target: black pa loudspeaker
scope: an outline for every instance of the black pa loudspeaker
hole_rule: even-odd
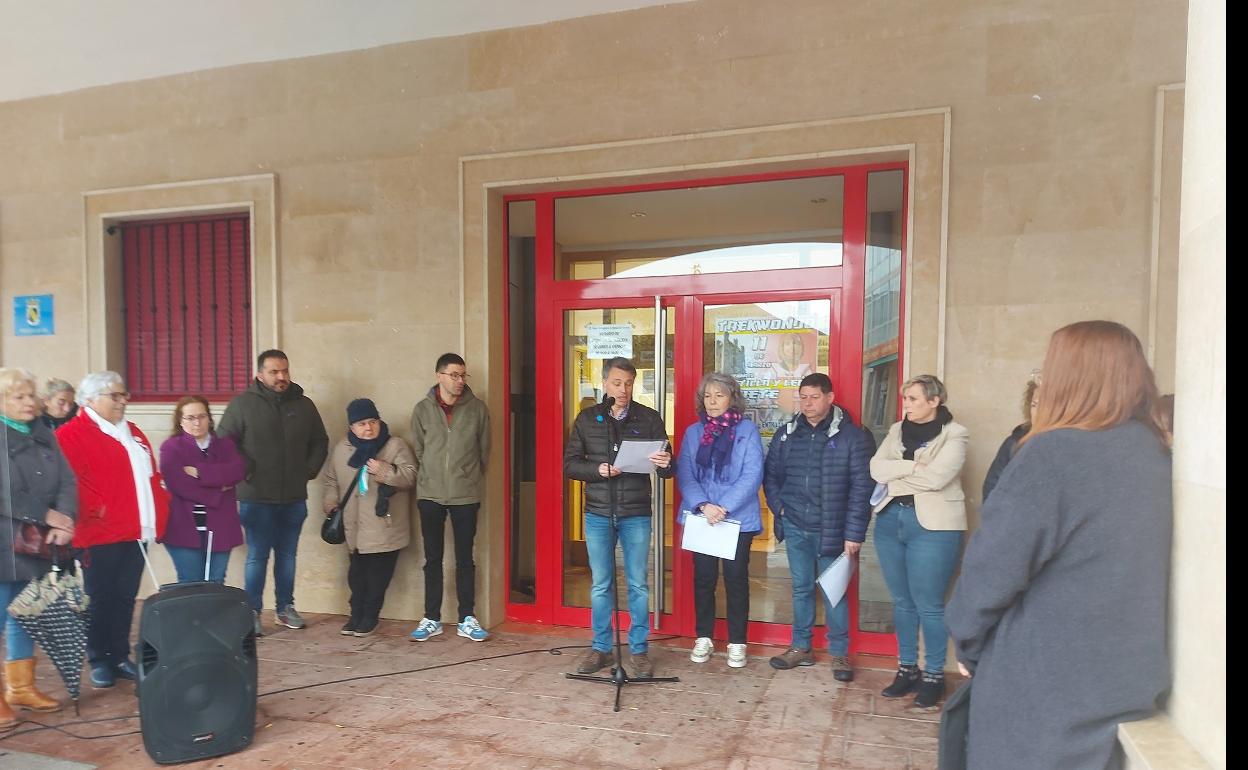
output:
[[[257,668],[253,616],[245,591],[213,583],[193,583],[170,586],[144,601],[136,653],[139,672],[137,690],[144,747],[152,760],[163,765],[220,756],[249,746],[254,734],[257,693]]]

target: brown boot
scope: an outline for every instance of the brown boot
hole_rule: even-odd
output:
[[[20,707],[43,713],[60,711],[62,707],[58,701],[39,691],[35,686],[35,660],[33,657],[5,662],[4,700],[9,706]]]
[[[20,720],[15,713],[10,707],[6,701],[0,698],[0,731],[10,730],[19,724]]]

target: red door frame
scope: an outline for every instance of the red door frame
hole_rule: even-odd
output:
[[[589,609],[562,605],[563,476],[561,467],[563,382],[563,311],[590,308],[653,307],[655,295],[663,298],[663,307],[675,307],[677,335],[700,338],[704,305],[830,298],[837,335],[830,334],[829,371],[838,376],[837,402],[861,420],[866,251],[867,177],[872,171],[903,171],[903,201],[907,200],[908,172],[905,162],[866,165],[506,196],[503,211],[511,201],[535,201],[535,339],[540,414],[536,423],[537,511],[552,512],[537,516],[535,546],[535,603],[511,603],[509,585],[503,585],[507,619],[523,622],[589,626]],[[844,179],[842,247],[842,265],[838,267],[598,280],[555,280],[554,201],[561,198],[841,175]],[[676,425],[671,427],[676,444],[694,416],[687,380],[701,374],[702,345],[682,344],[676,336],[674,389]],[[691,558],[676,547],[672,565],[673,603],[662,631],[690,636],[693,626],[690,580]],[[851,623],[851,647],[858,652],[896,654],[894,635],[858,632],[857,623]],[[510,435],[506,436],[504,466],[507,514],[504,581],[510,581],[511,454]],[[788,625],[750,622],[750,642],[787,643]],[[903,296],[899,325],[904,323],[906,240],[903,226],[902,254]],[[504,369],[504,411],[510,415],[510,370]],[[850,593],[851,617],[857,618],[856,580]],[[510,361],[510,335],[504,335],[504,361]],[[510,318],[508,292],[504,292],[504,318]],[[510,265],[506,250],[509,239],[504,237],[504,270]],[[902,325],[899,329],[899,378],[901,371]],[[727,630],[721,619],[715,628],[718,637]],[[903,202],[902,221],[908,216]]]

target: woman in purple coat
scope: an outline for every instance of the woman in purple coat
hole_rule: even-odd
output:
[[[207,580],[224,584],[230,551],[244,542],[234,487],[245,477],[245,463],[232,440],[213,435],[214,424],[207,400],[201,396],[185,396],[177,403],[174,414],[173,435],[161,445],[160,463],[166,486],[172,497],[168,525],[163,542],[174,564],[179,583],[204,581],[209,547],[211,551]]]

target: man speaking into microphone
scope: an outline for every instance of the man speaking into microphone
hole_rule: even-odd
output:
[[[648,474],[624,473],[612,465],[622,440],[667,441],[668,437],[662,416],[653,409],[631,400],[637,371],[630,359],[618,357],[604,361],[603,403],[585,407],[576,418],[565,447],[564,471],[567,478],[585,482],[584,530],[592,577],[591,612],[593,635],[592,647],[577,665],[577,674],[592,674],[612,663],[611,623],[615,541],[610,517],[613,502],[618,523],[618,540],[622,549],[628,590],[627,602],[630,618],[628,644],[636,677],[652,677],[655,669],[648,655],[648,630],[649,593],[647,568],[651,539],[651,482]],[[674,476],[675,465],[667,442],[662,449],[648,456],[662,479]]]

